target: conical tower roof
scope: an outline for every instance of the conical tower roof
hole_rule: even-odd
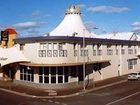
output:
[[[81,37],[85,36],[86,37],[91,37],[91,33],[89,33],[84,24],[81,18],[81,13],[79,7],[73,6],[74,5],[70,6],[67,10],[66,8],[65,16],[61,23],[52,31],[48,34],[51,36],[74,36]]]

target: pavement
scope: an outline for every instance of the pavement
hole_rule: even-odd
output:
[[[41,89],[30,87],[24,85],[20,85],[13,83],[15,82],[8,81],[4,81],[0,80],[0,90],[15,94],[26,97],[39,98],[61,98],[72,97],[77,95],[84,94],[89,92],[94,91],[110,86],[122,83],[122,82],[126,82],[127,80],[127,76],[125,75],[123,76],[116,77],[108,79],[107,79],[100,81],[98,81],[94,83],[94,87],[90,87],[86,88],[87,89],[83,91],[83,89],[81,88],[74,89],[64,90],[49,90]]]

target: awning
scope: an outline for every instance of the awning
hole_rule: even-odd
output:
[[[128,58],[127,60],[131,60],[138,59],[138,57],[130,57],[132,58]]]
[[[10,47],[12,48],[0,48],[0,61],[1,67],[6,65],[9,64],[19,62],[29,62],[29,60],[23,55],[21,51],[20,51],[14,47]]]
[[[20,63],[20,65],[22,65],[32,67],[54,67],[58,66],[56,67],[65,66],[74,66],[83,65],[84,62],[80,62],[76,63],[67,63],[53,64],[43,64],[29,63]],[[110,62],[110,60],[98,60],[100,61],[95,61],[85,62],[85,64],[89,64],[102,63]]]

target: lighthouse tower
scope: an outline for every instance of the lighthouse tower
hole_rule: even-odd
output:
[[[51,36],[70,36],[81,37],[85,36],[83,37],[91,37],[91,33],[89,32],[88,31],[85,26],[81,18],[81,13],[79,7],[73,6],[73,5],[69,7],[65,12],[65,16],[61,23],[52,31],[48,34]]]

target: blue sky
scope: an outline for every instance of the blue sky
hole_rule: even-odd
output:
[[[42,35],[49,32],[55,28],[62,20],[64,16],[65,11],[69,6],[73,4],[79,6],[81,9],[82,15],[81,15],[83,20],[87,27],[90,31],[94,31],[101,34],[104,33],[116,32],[136,31],[140,31],[140,14],[139,12],[140,8],[139,3],[140,5],[140,0],[1,0],[0,3],[0,12],[1,10],[0,19],[0,29],[3,30],[8,27],[12,27],[15,28],[18,33],[21,37],[32,36],[37,36]],[[93,29],[93,27],[97,27],[99,29]]]

